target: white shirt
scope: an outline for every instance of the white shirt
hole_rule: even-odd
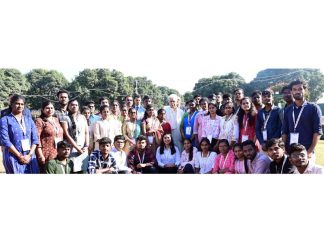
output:
[[[127,157],[125,152],[123,151],[119,151],[114,147],[111,151],[110,153],[114,158],[116,162],[116,168],[119,170],[128,170],[129,168],[127,166]]]
[[[216,152],[209,152],[208,156],[206,157],[202,157],[202,152],[200,152],[200,151],[196,153],[195,158],[195,168],[200,168],[199,174],[204,174],[212,170],[214,166],[216,156]]]
[[[164,148],[164,153],[162,154],[160,154],[160,148],[159,146],[156,152],[156,158],[159,166],[163,168],[165,164],[174,164],[177,166],[179,166],[180,162],[180,153],[177,147],[175,145],[175,150],[177,151],[173,154],[171,154],[171,150],[170,148],[168,149]]]
[[[171,127],[172,130],[177,129],[179,129],[182,118],[184,114],[184,111],[179,108],[175,109],[177,110],[175,111],[169,106],[165,106],[166,117],[166,121],[170,123]]]
[[[321,167],[317,165],[313,164],[310,161],[306,169],[303,174],[324,174],[324,168]],[[294,174],[301,174],[296,167],[295,170],[293,173]]]
[[[226,117],[224,115],[221,119],[220,126],[220,132],[219,139],[227,139],[231,144],[231,141],[236,141],[237,143],[239,136],[239,126],[236,115],[232,115],[230,119],[226,121]]]
[[[191,161],[189,161],[189,153],[187,153],[184,149],[183,152],[181,154],[180,163],[182,168],[184,168],[187,164],[191,164],[194,168],[194,164],[195,156],[197,152],[197,148],[195,147],[193,147],[193,157]]]

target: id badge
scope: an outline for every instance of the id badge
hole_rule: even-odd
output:
[[[61,139],[56,137],[54,140],[55,144],[55,148],[57,148],[58,141],[59,143],[61,141]]]
[[[267,130],[263,130],[262,133],[264,142],[265,141],[267,141]]]
[[[189,127],[186,127],[185,132],[186,135],[191,135],[191,126],[187,126]]]
[[[246,141],[247,139],[248,141],[248,135],[242,135],[242,142]]]
[[[294,143],[298,143],[299,141],[299,133],[290,133],[290,145]]]
[[[21,139],[22,149],[24,151],[29,151],[30,149],[30,143],[29,139],[23,139],[22,141]]]
[[[208,135],[207,138],[210,142],[211,144],[212,140],[212,135]]]

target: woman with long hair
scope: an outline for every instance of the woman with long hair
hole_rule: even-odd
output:
[[[200,147],[201,151],[197,152],[195,158],[195,169],[196,173],[203,174],[209,174],[212,172],[215,160],[216,154],[216,152],[214,152],[210,151],[210,142],[208,138],[202,138],[201,142],[200,143]]]
[[[65,139],[73,146],[71,153],[71,159],[73,162],[73,168],[74,172],[83,173],[87,172],[88,167],[88,163],[89,157],[88,158],[89,137],[88,124],[86,119],[79,111],[79,104],[77,100],[70,100],[68,104],[68,115],[63,117],[63,120],[61,121],[64,135]]]
[[[216,104],[212,103],[209,103],[208,106],[208,112],[203,118],[202,127],[203,133],[202,131],[202,136],[203,138],[207,138],[210,141],[211,149],[214,149],[215,146],[219,137],[221,117],[216,114],[217,109]]]
[[[244,157],[242,145],[238,143],[237,143],[233,146],[233,150],[235,157],[235,162],[234,164],[235,174],[247,174],[248,172],[247,159]]]
[[[154,109],[152,105],[147,105],[146,110],[144,116],[142,120],[142,131],[143,135],[147,136],[148,142],[148,147],[155,151],[158,146],[160,143],[161,137],[161,133],[163,133],[163,129],[162,128],[159,120],[154,114]]]
[[[239,123],[238,125],[237,117],[234,113],[234,106],[233,102],[227,102],[223,104],[224,114],[225,115],[221,118],[220,127],[221,125],[219,139],[227,139],[231,146],[238,142],[239,134]]]
[[[185,139],[183,143],[184,150],[182,151],[180,161],[180,165],[178,171],[178,173],[183,174],[181,173],[188,174],[195,173],[194,166],[194,157],[197,152],[197,148],[192,145],[192,143],[191,139]]]
[[[162,138],[162,140],[156,152],[156,158],[158,163],[159,169],[159,173],[165,174],[172,173],[174,174],[177,173],[178,167],[180,163],[180,153],[178,147],[174,145],[172,135],[170,134],[164,134]]]
[[[254,105],[249,97],[245,97],[241,100],[241,104],[240,109],[238,113],[239,133],[239,143],[241,143],[245,141],[246,140],[251,140],[255,142],[256,142],[256,133],[255,129],[256,123],[257,112]]]
[[[1,142],[4,147],[3,161],[5,169],[7,174],[26,174],[39,173],[39,168],[38,164],[37,159],[34,153],[37,145],[39,143],[38,138],[37,132],[35,124],[30,115],[26,115],[23,111],[25,107],[25,98],[20,95],[13,95],[10,100],[10,106],[8,110],[8,115],[7,115],[0,119],[0,130]]]
[[[230,148],[230,145],[227,139],[220,139],[218,143],[218,147],[220,152],[217,156],[215,160],[215,162],[212,173],[225,174],[232,174],[236,171],[234,171],[234,167],[235,157],[233,152]]]
[[[39,162],[40,168],[41,173],[45,173],[45,164],[49,161],[55,159],[57,155],[57,143],[63,140],[63,130],[57,118],[53,116],[55,111],[53,103],[50,101],[44,101],[42,104],[40,117],[36,119],[35,123],[37,128],[39,141],[39,145],[37,146],[36,153]]]
[[[134,149],[136,145],[136,141],[137,137],[141,135],[141,123],[138,119],[137,121],[137,112],[135,108],[130,108],[128,112],[129,119],[123,122],[122,133],[124,136],[126,141],[125,145],[124,150],[126,153],[127,154],[132,150]]]

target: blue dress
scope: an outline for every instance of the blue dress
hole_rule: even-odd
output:
[[[20,125],[12,113],[0,119],[0,134],[2,145],[5,147],[3,159],[3,163],[7,174],[28,174],[39,173],[39,169],[38,162],[34,153],[32,156],[30,162],[26,165],[19,163],[17,158],[13,153],[9,152],[9,147],[13,145],[21,154],[26,155],[30,152],[28,151],[23,151],[22,147],[21,140],[25,139],[29,139],[31,147],[34,144],[38,144],[38,138],[35,124],[31,117],[27,115],[23,115],[26,131],[25,137]]]

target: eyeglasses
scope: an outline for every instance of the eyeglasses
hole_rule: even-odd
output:
[[[293,158],[306,158],[307,155],[306,155],[302,153],[293,153],[295,154],[291,154],[290,157]]]

